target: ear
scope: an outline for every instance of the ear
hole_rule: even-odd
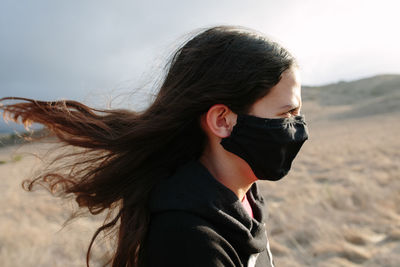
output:
[[[205,127],[207,132],[221,138],[224,138],[230,135],[233,127],[236,123],[237,115],[229,109],[226,105],[222,104],[216,104],[212,106],[202,118],[203,127]]]

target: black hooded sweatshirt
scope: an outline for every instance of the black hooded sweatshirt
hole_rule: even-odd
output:
[[[144,243],[145,259],[146,266],[153,267],[259,267],[273,266],[264,223],[265,216],[264,201],[255,182],[246,194],[255,218],[251,218],[236,195],[212,176],[208,169],[198,161],[193,160],[183,165],[170,177],[161,181],[152,192],[149,205],[151,214],[150,222],[147,235]]]

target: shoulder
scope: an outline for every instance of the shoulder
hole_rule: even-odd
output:
[[[145,242],[146,260],[149,266],[202,266],[206,267],[210,266],[236,266],[235,262],[239,259],[235,251],[228,241],[224,239],[212,225],[204,219],[192,213],[180,211],[168,211],[153,216],[149,225],[147,236]]]
[[[183,211],[167,211],[169,212],[164,212],[152,217],[148,230],[151,237],[158,239],[168,238],[173,239],[168,241],[179,240],[183,239],[186,240],[188,236],[194,238],[203,239],[203,243],[207,242],[211,242],[216,239],[227,242],[223,238],[214,227],[214,226],[205,219],[192,213]]]

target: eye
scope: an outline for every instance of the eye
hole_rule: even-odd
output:
[[[297,108],[292,109],[288,111],[283,114],[284,115],[288,117],[292,116],[296,116],[299,115],[300,111],[300,110],[297,106]]]
[[[300,114],[300,108],[294,108],[296,109],[292,109],[290,112],[294,115],[296,115],[296,116]]]

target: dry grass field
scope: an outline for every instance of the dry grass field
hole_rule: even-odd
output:
[[[398,116],[379,116],[356,119],[310,123],[310,137],[295,162],[291,173],[278,183],[262,183],[263,191],[269,205],[269,219],[267,223],[269,227],[272,249],[276,259],[277,266],[319,266],[330,267],[380,266],[391,267],[400,266],[400,141],[399,136],[400,126],[397,119]]]
[[[304,88],[304,113],[308,121],[310,137],[296,159],[289,175],[278,182],[258,181],[268,205],[268,226],[271,245],[277,267],[315,266],[322,267],[342,267],[371,266],[400,267],[400,124],[398,119],[400,115],[400,76],[382,76],[350,83],[343,83],[324,88]],[[38,159],[23,152],[45,150],[46,145],[5,146],[0,152],[0,266],[9,267],[36,266],[85,266],[85,253],[91,236],[103,218],[80,218],[65,227],[61,228],[73,207],[73,202],[63,202],[42,190],[31,193],[22,190],[20,183],[41,165]],[[104,244],[95,248],[93,266],[101,266],[105,259],[105,248],[110,245]]]
[[[23,146],[19,145],[6,147],[0,150],[0,266],[8,267],[37,266],[61,267],[72,266],[85,266],[86,252],[90,239],[95,230],[102,222],[102,218],[85,217],[76,219],[62,228],[64,223],[76,207],[73,201],[64,201],[51,195],[45,190],[40,188],[33,192],[27,192],[22,189],[21,184],[22,180],[30,177],[43,163],[30,153],[45,153],[46,144],[31,144]],[[103,249],[96,247],[93,257],[94,266],[100,266],[105,260],[104,248],[108,244],[102,244]]]

